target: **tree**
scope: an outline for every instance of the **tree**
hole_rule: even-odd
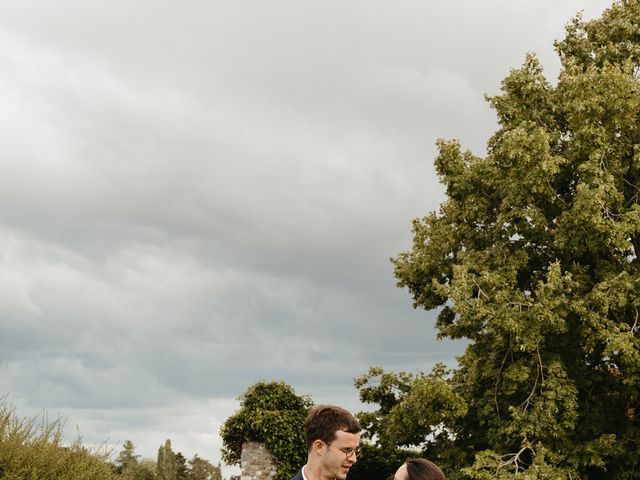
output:
[[[219,465],[215,466],[206,460],[199,457],[197,454],[188,462],[189,466],[187,479],[192,480],[221,480],[221,470]]]
[[[171,447],[171,443],[170,439],[166,439],[165,444],[159,448],[157,460],[157,476],[158,480],[178,480],[178,465],[176,460],[176,456]]]
[[[370,453],[374,453],[373,458],[380,457],[396,460],[384,468],[368,469],[379,472],[371,478],[385,479],[387,475],[381,477],[380,472],[391,470],[394,463],[396,469],[406,458],[420,456],[419,452],[398,450],[398,446],[421,447],[428,458],[437,457],[439,462],[451,466],[461,453],[452,448],[450,439],[452,430],[444,427],[467,414],[467,406],[463,397],[453,389],[447,377],[448,373],[442,365],[437,365],[429,375],[402,372],[395,374],[386,372],[380,367],[371,367],[369,372],[356,380],[355,385],[359,390],[361,402],[379,405],[378,410],[360,413],[358,417],[364,431],[363,437],[369,441],[376,440],[380,449],[374,452],[364,451],[363,460],[368,463],[377,461],[368,458]]]
[[[263,442],[274,458],[277,471],[277,480],[290,480],[306,461],[306,449],[304,435],[304,421],[313,403],[308,396],[298,396],[292,387],[283,382],[259,382],[250,387],[239,399],[241,407],[236,413],[227,419],[220,432],[223,442],[222,457],[229,464],[239,464],[243,442],[250,441]]]
[[[155,460],[145,458],[138,462],[129,464],[122,473],[122,480],[156,480],[156,471],[157,469]]]
[[[419,456],[419,452],[394,448],[377,446],[365,441],[361,445],[362,452],[358,455],[357,462],[349,469],[348,480],[388,480],[393,478],[396,471],[408,458]]]
[[[640,1],[624,0],[614,3],[599,20],[585,21],[579,15],[567,26],[566,37],[555,44],[563,66],[556,86],[549,84],[535,55],[528,55],[523,66],[511,72],[503,81],[501,94],[488,99],[498,116],[499,128],[488,143],[487,157],[481,158],[461,149],[459,142],[440,140],[436,168],[448,196],[437,211],[413,222],[413,248],[393,259],[399,286],[408,288],[416,307],[440,310],[436,323],[440,338],[467,339],[468,345],[455,372],[436,371],[431,375],[408,379],[396,374],[397,387],[376,391],[374,384],[385,372],[374,371],[360,379],[361,393],[383,403],[370,419],[385,442],[418,444],[442,462],[452,478],[545,478],[631,479],[640,476],[640,342],[640,81]],[[437,386],[442,399],[451,398],[458,406],[446,415],[441,414],[452,407],[429,394],[428,384]],[[423,388],[424,397],[414,394],[414,388]]]
[[[175,455],[176,469],[176,476],[177,480],[187,480],[188,476],[187,475],[187,460],[181,452],[177,452]]]
[[[126,440],[123,445],[123,448],[120,452],[115,462],[116,470],[117,474],[122,474],[123,470],[130,464],[137,464],[139,456],[134,454],[135,446],[130,440]]]

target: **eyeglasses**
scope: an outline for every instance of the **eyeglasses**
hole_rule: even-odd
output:
[[[354,456],[356,456],[356,457],[361,454],[362,449],[359,446],[355,448],[338,448],[341,452],[345,454],[345,458],[348,459]],[[327,442],[327,446],[329,447],[333,444]]]

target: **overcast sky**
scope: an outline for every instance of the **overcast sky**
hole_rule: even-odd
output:
[[[464,345],[436,341],[433,312],[412,310],[409,293],[396,288],[389,258],[411,247],[410,220],[437,208],[445,197],[434,173],[435,142],[438,137],[455,138],[481,156],[496,121],[482,95],[497,93],[501,79],[531,51],[538,54],[552,82],[560,69],[552,44],[572,16],[582,8],[587,18],[600,15],[608,0],[383,0],[87,1],[4,0],[0,6],[0,390],[24,417],[46,407],[50,417],[65,416],[71,437],[77,426],[86,443],[134,441],[140,454],[153,458],[166,437],[189,458],[195,453],[216,463],[219,459],[219,426],[238,406],[236,398],[257,380],[283,380],[318,403],[330,402],[361,410],[352,381],[374,364],[393,370],[427,371],[439,360],[453,366]]]

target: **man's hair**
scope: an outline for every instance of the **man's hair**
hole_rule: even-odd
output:
[[[447,480],[446,476],[438,466],[432,462],[428,460],[420,458],[411,458],[406,461],[408,480]]]
[[[305,421],[305,437],[308,451],[310,450],[315,440],[320,440],[328,444],[335,438],[335,432],[339,430],[351,433],[359,433],[361,429],[360,425],[351,413],[344,409],[336,406],[328,405],[321,405],[316,407],[310,412]]]

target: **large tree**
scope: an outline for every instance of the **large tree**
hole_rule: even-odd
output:
[[[634,0],[616,2],[599,20],[585,21],[579,15],[568,25],[565,38],[555,44],[563,66],[556,85],[547,82],[536,56],[528,55],[523,66],[513,71],[503,80],[501,94],[488,99],[500,122],[483,159],[470,153],[454,140],[438,142],[437,170],[448,197],[437,211],[413,222],[414,240],[412,249],[393,260],[399,285],[408,288],[416,307],[440,310],[436,325],[440,336],[469,341],[456,370],[448,374],[441,368],[429,375],[386,377],[386,386],[371,384],[386,374],[375,369],[358,381],[364,399],[381,405],[368,419],[382,441],[419,444],[448,467],[451,478],[486,478],[631,479],[640,477],[640,258],[640,1]]]

